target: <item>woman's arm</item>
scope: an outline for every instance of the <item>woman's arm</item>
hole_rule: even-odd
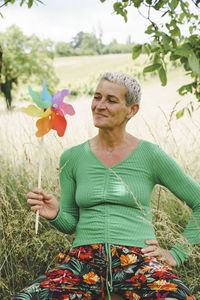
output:
[[[157,183],[162,185],[166,187],[175,195],[181,200],[186,202],[189,207],[192,208],[192,215],[187,226],[184,231],[182,235],[192,245],[196,244],[200,242],[200,185],[193,178],[186,174],[182,168],[177,164],[175,160],[158,147],[156,147],[154,164],[155,174],[157,179]],[[188,256],[187,252],[185,251],[186,245],[180,242],[178,242],[170,251],[176,261],[178,266],[182,265],[181,264]]]
[[[75,191],[76,185],[75,181],[73,177],[72,166],[73,168],[73,162],[71,158],[70,157],[70,150],[66,150],[62,155],[60,159],[60,163],[59,174],[61,189],[61,199],[59,211],[55,219],[51,220],[50,221],[51,224],[56,227],[59,231],[70,234],[74,233],[78,222],[79,214],[79,210],[77,204],[76,206],[75,197]]]

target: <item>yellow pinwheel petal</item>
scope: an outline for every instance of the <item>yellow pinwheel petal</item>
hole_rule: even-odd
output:
[[[51,113],[51,107],[48,108],[45,112],[44,111],[42,112],[42,117],[46,117],[46,116],[49,116],[49,114]],[[43,109],[42,110],[43,110]]]
[[[30,105],[26,108],[22,108],[21,110],[25,113],[33,117],[38,117],[42,118],[48,116],[51,112],[51,108],[49,107],[45,112],[44,110],[37,107],[33,105]]]
[[[26,108],[22,108],[21,110],[25,113],[33,117],[42,117],[43,114],[42,110],[37,107],[33,105],[30,105]]]

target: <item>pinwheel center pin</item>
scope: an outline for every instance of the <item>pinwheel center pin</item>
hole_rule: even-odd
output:
[[[59,107],[58,106],[57,104],[53,104],[52,107],[53,110],[55,110]]]

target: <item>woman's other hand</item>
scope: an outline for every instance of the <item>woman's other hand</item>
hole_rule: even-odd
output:
[[[177,265],[177,264],[174,258],[171,253],[167,250],[160,247],[159,246],[158,242],[155,240],[148,240],[147,239],[146,244],[149,245],[149,246],[142,249],[144,256],[157,256],[162,260],[164,261],[172,267],[176,267]]]
[[[56,199],[52,194],[46,194],[43,190],[38,188],[34,188],[32,191],[27,194],[27,198],[28,198],[27,202],[30,206],[31,204],[31,210],[35,212],[38,210],[39,210],[39,215],[47,219],[53,219],[57,216],[59,209],[59,203]]]

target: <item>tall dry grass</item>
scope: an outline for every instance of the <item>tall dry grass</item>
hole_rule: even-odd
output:
[[[39,233],[36,237],[34,230],[35,215],[29,211],[25,196],[28,191],[37,185],[37,180],[39,157],[39,142],[34,135],[35,127],[34,120],[18,111],[8,113],[0,112],[0,164],[1,168],[0,177],[0,235],[0,250],[1,254],[0,261],[0,299],[10,299],[12,295],[26,285],[38,275],[43,273],[56,263],[56,248],[69,249],[73,237],[60,233],[49,225],[47,221],[40,218]],[[167,152],[172,155],[193,178],[200,182],[200,162],[199,158],[200,140],[200,115],[198,110],[194,113],[192,119],[187,115],[177,121],[173,113],[176,97],[175,92],[176,86],[172,80],[166,88],[161,88],[157,81],[143,86],[143,104],[139,113],[128,125],[128,131],[135,136],[157,143]],[[68,118],[68,128],[64,137],[60,139],[52,132],[45,136],[45,155],[42,179],[42,187],[48,192],[52,192],[59,200],[60,190],[58,176],[58,166],[59,158],[64,149],[83,142],[96,134],[97,130],[92,125],[92,120],[90,112],[90,98],[80,98],[73,102],[76,112],[76,116]],[[159,242],[165,247],[169,247],[174,244],[185,226],[191,214],[190,209],[167,190],[157,185],[152,196],[152,208],[154,215],[154,224]],[[177,272],[198,299],[200,298],[199,284],[200,280],[200,260],[199,249],[197,245],[190,258]]]

